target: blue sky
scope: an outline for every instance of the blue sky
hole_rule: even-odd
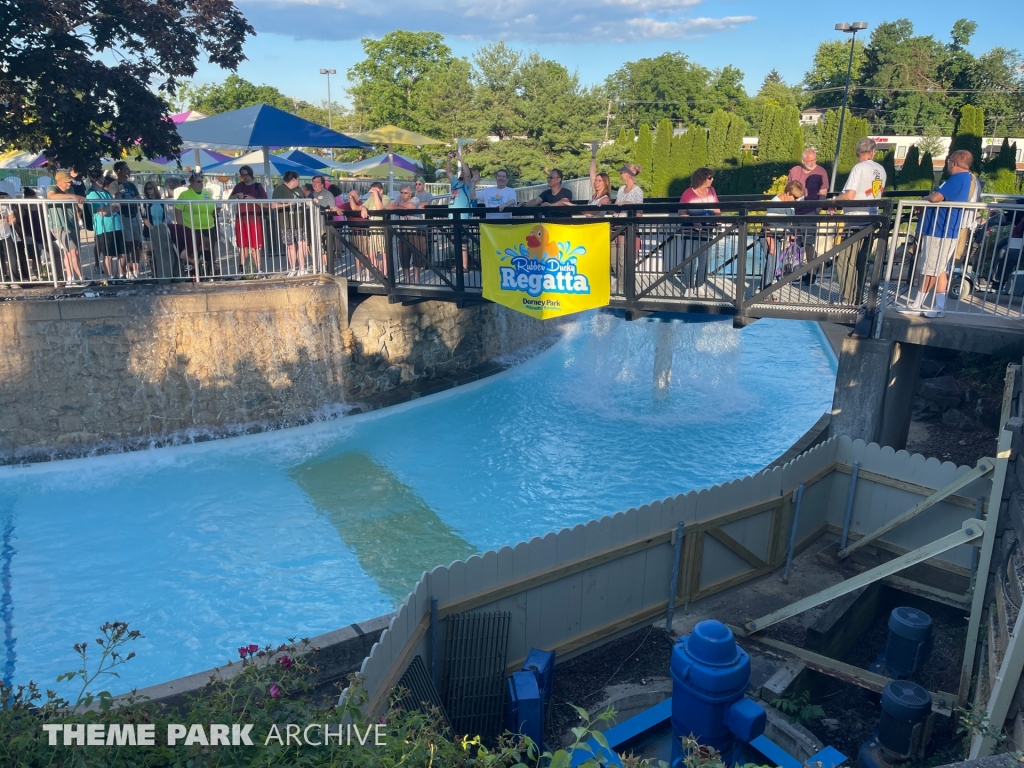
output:
[[[884,4],[835,4],[812,0],[498,0],[243,0],[235,0],[259,33],[245,45],[247,58],[238,73],[252,82],[272,84],[288,95],[314,102],[326,99],[326,78],[318,74],[320,67],[338,70],[331,83],[334,100],[346,102],[344,72],[362,57],[360,37],[378,37],[394,29],[431,30],[444,34],[456,55],[469,56],[479,45],[503,39],[516,48],[535,51],[578,71],[584,84],[598,84],[625,62],[670,51],[681,51],[694,61],[711,68],[732,64],[745,72],[747,91],[755,92],[766,73],[776,67],[788,82],[800,82],[820,41],[836,36],[835,22],[867,20],[870,30],[880,22],[905,17],[912,20],[918,33],[932,34],[945,42],[955,19],[965,16],[979,22],[971,47],[976,54],[995,46],[1017,48],[1020,35],[1019,5],[1003,0],[976,6],[950,0],[898,0]],[[194,82],[219,82],[227,73],[203,64]]]

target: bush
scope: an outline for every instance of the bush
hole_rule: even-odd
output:
[[[1005,168],[1000,168],[993,174],[988,174],[984,179],[983,187],[985,192],[997,194],[1005,194],[1010,195],[1017,194],[1020,188],[1016,172]]]
[[[194,768],[209,766],[285,766],[365,768],[391,768],[395,766],[433,766],[437,768],[508,768],[515,766],[568,766],[576,749],[591,754],[587,741],[593,739],[607,748],[603,735],[593,729],[610,723],[615,715],[611,709],[594,718],[578,707],[582,725],[574,729],[575,743],[569,748],[538,756],[536,746],[526,738],[506,734],[492,747],[483,746],[479,737],[445,738],[441,714],[402,710],[393,704],[386,716],[373,723],[361,714],[367,698],[354,676],[339,707],[334,697],[315,696],[308,681],[315,674],[318,648],[310,647],[307,640],[276,646],[241,645],[237,673],[225,679],[212,678],[200,695],[190,696],[182,707],[170,709],[131,695],[116,700],[105,690],[93,694],[92,687],[102,679],[119,674],[115,670],[135,655],[123,651],[140,634],[119,621],[104,625],[96,641],[102,650],[94,672],[90,670],[89,643],[75,645],[82,667],[58,679],[81,682],[81,691],[74,702],[63,700],[50,690],[44,696],[35,684],[13,687],[0,686],[0,765],[24,768],[73,765],[77,768]],[[153,746],[64,746],[60,728],[53,734],[54,744],[44,726],[80,725],[89,728],[142,724],[154,725]],[[168,725],[251,724],[251,745],[168,744]],[[354,731],[359,735],[321,747],[289,741],[287,725],[319,724],[309,737],[323,742],[322,725]],[[626,765],[643,765],[641,761],[626,759]],[[596,768],[596,761],[588,760],[583,767]]]

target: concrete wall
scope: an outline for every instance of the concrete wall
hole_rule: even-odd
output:
[[[131,287],[88,298],[0,302],[0,463],[39,461],[213,438],[294,425],[343,413],[345,403],[390,391],[397,402],[424,382],[463,373],[486,361],[517,350],[551,333],[552,326],[491,304],[459,310],[453,303],[425,302],[406,307],[388,304],[384,297],[369,297],[349,309],[346,281],[318,277],[307,281]]]
[[[385,296],[369,296],[351,308],[348,331],[344,335],[343,375],[346,398],[352,400],[384,392],[425,380],[457,374],[480,363],[511,352],[537,341],[552,330],[551,325],[495,304],[481,304],[460,309],[452,302],[422,302],[406,306],[388,303]]]

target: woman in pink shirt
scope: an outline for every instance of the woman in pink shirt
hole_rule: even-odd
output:
[[[711,169],[703,167],[693,171],[690,187],[683,192],[679,202],[689,204],[702,203],[710,206],[702,209],[698,208],[681,209],[678,215],[696,217],[713,216],[719,214],[720,210],[709,205],[719,202],[713,183],[714,175]],[[707,267],[707,250],[687,264],[682,271],[684,289],[694,289],[706,283]],[[711,239],[715,225],[695,223],[689,231],[690,235],[686,240],[685,254],[689,254],[700,248]]]

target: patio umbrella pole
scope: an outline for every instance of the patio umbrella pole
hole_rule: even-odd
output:
[[[200,150],[197,146],[194,150],[194,158],[195,162],[194,171],[195,173],[201,172],[201,167]]]
[[[388,166],[389,170],[388,175],[388,192],[389,198],[394,199],[394,193],[393,184],[394,180],[393,167],[393,145],[389,143],[388,146]]]
[[[265,188],[269,196],[271,188],[271,166],[269,158],[270,151],[268,146],[263,146],[262,151],[264,155],[264,166]]]

